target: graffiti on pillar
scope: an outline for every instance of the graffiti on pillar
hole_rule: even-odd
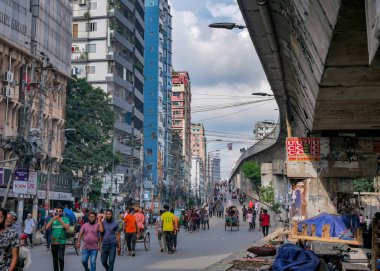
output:
[[[298,221],[303,220],[307,218],[307,206],[308,202],[306,196],[307,198],[307,184],[306,180],[301,180],[303,181],[296,181],[291,183],[290,190],[291,199],[290,212],[290,216],[291,220]]]

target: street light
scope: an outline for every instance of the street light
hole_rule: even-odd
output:
[[[255,92],[257,93],[252,93],[253,96],[263,96],[264,97],[265,96],[274,97],[274,95],[262,92]]]
[[[229,30],[231,30],[235,28],[239,29],[243,29],[247,28],[247,27],[243,25],[239,25],[235,23],[221,22],[223,23],[213,23],[208,26],[211,28],[221,28]]]

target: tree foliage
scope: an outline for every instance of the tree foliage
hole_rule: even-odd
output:
[[[65,149],[63,155],[64,159],[63,163],[62,171],[81,170],[89,175],[96,175],[101,171],[110,170],[114,158],[113,153],[113,129],[115,118],[109,95],[99,88],[95,88],[84,79],[78,79],[74,82],[70,82],[67,89],[66,133],[65,131],[66,141]]]
[[[373,192],[375,191],[374,186],[374,180],[372,179],[357,179],[353,181],[353,186],[354,192]]]
[[[244,174],[244,176],[250,180],[253,187],[258,193],[261,186],[261,174],[260,165],[259,165],[254,162],[247,161],[243,163],[242,167],[242,171]]]

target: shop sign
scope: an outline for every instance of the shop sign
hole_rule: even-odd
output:
[[[27,189],[27,193],[26,194],[32,195],[36,195],[37,191],[38,176],[37,172],[33,171],[30,171],[29,174]]]
[[[70,193],[61,192],[49,191],[49,199],[51,200],[55,200],[72,201],[73,199],[72,194]],[[40,199],[45,199],[46,197],[46,191],[42,190],[38,190],[37,193],[37,197]]]
[[[321,147],[320,138],[299,138],[294,137],[290,138],[287,138],[286,142],[287,160],[296,162],[313,161],[320,161]]]
[[[15,174],[14,172],[13,189],[13,193],[20,194],[25,194],[27,193],[28,185],[28,170],[26,169],[16,169]]]

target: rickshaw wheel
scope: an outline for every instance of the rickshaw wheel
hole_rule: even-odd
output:
[[[150,247],[150,234],[148,231],[145,235],[144,240],[144,246],[146,251],[148,251]]]

